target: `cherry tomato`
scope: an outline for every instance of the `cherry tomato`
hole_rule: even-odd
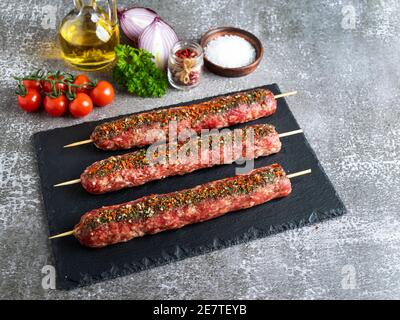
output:
[[[79,74],[81,75],[77,75],[73,83],[73,84],[78,85],[83,85],[91,83],[89,77],[83,74]],[[91,88],[87,85],[80,88],[76,88],[75,91],[77,93],[89,93],[90,89]]]
[[[52,91],[52,82],[47,80],[43,80],[42,83],[42,87],[44,92],[47,93],[51,93]],[[66,84],[62,83],[55,83],[55,87],[58,93],[59,91],[63,92],[66,92],[68,88],[68,87]],[[62,76],[60,76],[56,79],[55,78],[54,76],[51,76],[47,79],[52,80],[62,80],[65,78]]]
[[[50,115],[54,117],[59,117],[65,114],[66,110],[67,112],[68,101],[65,95],[61,95],[59,96],[54,98],[47,96],[45,97],[44,102],[44,107],[46,112]]]
[[[69,105],[69,110],[70,112],[73,116],[78,118],[83,117],[89,114],[93,109],[93,103],[91,99],[87,94],[83,93],[78,93],[75,98]]]
[[[92,99],[94,104],[100,107],[103,107],[109,104],[113,101],[115,94],[113,86],[108,82],[106,81],[99,81],[96,87],[91,91],[90,96]]]
[[[22,83],[25,88],[31,88],[40,91],[41,89],[41,82],[38,80],[22,80]]]
[[[27,92],[25,96],[18,95],[18,102],[20,107],[24,110],[28,112],[32,112],[36,111],[40,108],[42,101],[42,99],[39,91],[35,89],[31,88],[27,88]]]

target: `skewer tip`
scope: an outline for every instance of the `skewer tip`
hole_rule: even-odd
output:
[[[290,92],[282,93],[274,96],[276,100],[277,99],[282,98],[282,97],[286,97],[290,96],[295,95],[299,92],[297,91],[292,91]]]
[[[299,130],[295,130],[293,131],[287,132],[280,134],[279,133],[279,138],[281,138],[290,136],[295,135],[302,133],[303,133],[303,130],[301,129],[297,129]]]
[[[88,139],[88,140],[79,141],[71,144],[66,145],[62,148],[70,148],[86,144],[92,143],[93,141],[92,139]]]
[[[295,173],[288,175],[287,174],[287,178],[291,179],[297,177],[305,175],[310,174],[313,172],[311,171],[313,170],[309,169],[307,170],[306,170]]]
[[[71,230],[73,231],[70,231],[60,234],[49,237],[48,239],[51,240],[53,239],[65,237],[73,235],[75,232],[75,230]]]
[[[80,183],[81,181],[80,179],[77,179],[69,181],[54,185],[54,187],[60,187],[76,184]]]

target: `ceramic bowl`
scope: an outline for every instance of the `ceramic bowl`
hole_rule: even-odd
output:
[[[253,45],[256,51],[256,60],[252,64],[245,66],[237,68],[228,68],[217,65],[208,60],[206,54],[204,57],[204,63],[208,70],[218,75],[226,77],[239,77],[247,75],[253,72],[257,68],[261,61],[264,53],[264,49],[260,40],[256,36],[249,32],[238,28],[232,27],[220,27],[208,31],[201,37],[200,44],[204,50],[207,46],[210,41],[215,39],[221,36],[230,35],[234,35],[239,36],[243,38]]]

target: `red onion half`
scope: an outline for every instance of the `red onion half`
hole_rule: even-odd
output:
[[[118,16],[121,28],[126,36],[132,41],[133,41],[135,44],[142,33],[154,20],[159,15],[151,9],[142,7],[134,7],[129,9],[118,10]]]
[[[159,17],[155,17],[153,21],[143,32],[140,36],[138,46],[143,49],[147,50],[153,54],[155,58],[155,62],[159,69],[165,70],[167,66],[169,54],[171,50],[175,44],[179,40],[177,35],[173,29]]]

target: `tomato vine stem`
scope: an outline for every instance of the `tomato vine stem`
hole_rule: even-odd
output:
[[[44,94],[52,98],[56,98],[65,93],[68,100],[72,100],[75,99],[77,90],[84,88],[90,89],[96,87],[98,81],[90,81],[90,82],[78,85],[73,83],[75,81],[75,77],[71,73],[63,72],[59,70],[52,70],[46,71],[42,69],[39,69],[31,73],[26,76],[20,77],[14,76],[13,78],[17,81],[17,85],[16,94],[24,97],[27,93],[27,88],[24,86],[23,81],[40,81],[41,84],[46,83],[46,82],[51,84],[51,92],[46,93]],[[65,92],[56,85],[59,84],[66,86],[69,89]]]

